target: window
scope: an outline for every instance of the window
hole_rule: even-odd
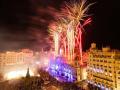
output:
[[[104,60],[105,63],[107,63],[107,60]]]
[[[104,70],[107,72],[107,69]]]
[[[100,60],[100,62],[103,62],[103,60]]]
[[[110,74],[112,71],[109,71]]]
[[[120,74],[120,71],[117,73]]]
[[[103,66],[106,68],[107,68],[107,66]]]

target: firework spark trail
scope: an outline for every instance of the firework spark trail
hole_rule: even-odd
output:
[[[87,12],[89,8],[93,3],[92,4],[88,4],[87,5],[86,0],[80,0],[78,4],[78,2],[67,3],[65,7],[60,11],[62,11],[60,15],[59,14],[59,19],[61,20],[57,20],[60,22],[57,22],[56,27],[54,30],[51,30],[51,34],[54,38],[55,43],[54,41],[55,46],[56,54],[59,54],[59,49],[63,49],[64,51],[64,56],[68,58],[68,62],[71,63],[73,62],[71,61],[75,59],[74,54],[80,55],[79,56],[80,64],[84,63],[83,62],[82,59],[82,33],[84,29],[84,25],[85,26],[91,22],[91,18],[86,19],[87,16],[88,18]],[[55,33],[58,32],[58,34],[57,35],[53,34]],[[82,24],[81,25],[81,20],[84,23]],[[57,29],[60,28],[62,29]]]
[[[90,23],[91,22],[91,18],[87,18],[89,19],[85,20],[83,24],[81,26],[80,21],[76,27],[76,34],[77,32],[76,37],[76,44],[77,42],[76,46],[79,48],[80,62],[81,66],[83,64],[83,60],[82,57],[83,59],[82,54],[82,33],[84,29],[83,27]]]
[[[58,32],[54,32],[54,39],[55,51],[55,56],[59,55],[58,54],[59,46],[59,36]]]
[[[79,49],[80,61],[81,66],[83,64],[82,55],[82,30],[79,22],[76,28],[78,32],[78,37],[76,37],[80,39],[78,39],[79,41],[78,40],[79,43],[79,47],[78,45]]]
[[[70,3],[66,3],[66,4],[65,8],[62,9],[62,13],[63,17],[66,17],[66,15],[68,20],[66,20],[70,22],[67,24],[69,28],[68,27],[67,33],[67,43],[68,49],[67,47],[68,51],[67,53],[68,55],[68,60],[71,59],[73,59],[74,53],[79,54],[80,62],[81,65],[82,63],[82,35],[81,37],[82,33],[82,30],[84,30],[83,27],[84,26],[91,22],[91,19],[90,18],[86,20],[85,21],[85,17],[89,16],[87,14],[87,12],[89,8],[92,4],[87,4],[86,1],[88,0],[80,0],[79,3],[74,2]],[[79,50],[77,52],[73,50],[75,50],[75,48],[78,48]],[[75,32],[69,31],[68,30],[72,30],[72,29],[74,27],[73,31]],[[85,23],[81,24],[81,22],[82,21]],[[74,36],[72,35],[73,33],[74,35]],[[73,24],[70,23],[72,22]]]
[[[67,48],[66,38],[65,37],[63,44],[64,42],[64,48],[65,58],[67,55],[67,50],[66,52]]]
[[[72,24],[73,24],[72,20],[68,26],[67,35],[68,49],[68,62],[71,63],[72,63],[73,58],[74,54],[74,47],[75,43],[74,34],[74,29]]]

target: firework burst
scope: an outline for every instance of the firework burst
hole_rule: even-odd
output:
[[[50,35],[54,37],[55,51],[58,55],[59,54],[59,50],[62,48],[63,49],[65,54],[64,54],[67,58],[68,59],[68,63],[73,61],[75,57],[74,58],[74,54],[77,54],[78,57],[79,55],[80,63],[82,63],[82,42],[81,44],[82,36],[81,38],[82,34],[82,30],[83,31],[85,26],[91,22],[91,20],[89,17],[86,21],[86,17],[90,16],[87,13],[87,12],[89,8],[92,4],[87,4],[86,0],[79,0],[81,1],[77,2],[66,3],[64,8],[61,9],[61,13],[57,19],[57,22],[53,24],[55,25],[50,26],[51,30],[50,28]],[[57,32],[57,37],[56,35]],[[77,49],[78,51],[75,50]],[[82,20],[82,24],[81,22]]]
[[[73,1],[75,2],[66,3],[64,8],[62,8],[61,17],[63,16],[63,17],[67,16],[67,18],[69,21],[73,21],[73,20],[77,23],[80,21],[84,21],[85,17],[88,17],[89,15],[87,13],[89,9],[89,7],[94,3],[88,4],[87,5],[87,0],[80,0],[77,2]]]

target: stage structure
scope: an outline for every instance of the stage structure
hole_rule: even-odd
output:
[[[51,75],[57,79],[58,80],[62,82],[72,82],[76,81],[76,72],[74,68],[68,64],[65,63],[65,58],[61,57],[56,57],[56,58],[53,62],[51,59],[52,62],[50,64],[49,70],[48,70],[50,74]]]

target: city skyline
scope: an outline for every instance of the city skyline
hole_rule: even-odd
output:
[[[0,88],[4,90],[40,90],[57,90],[116,90],[120,90],[120,60],[119,25],[119,11],[120,8],[117,1],[103,0],[22,0],[2,0],[0,3],[0,12],[1,10],[0,19]]]

